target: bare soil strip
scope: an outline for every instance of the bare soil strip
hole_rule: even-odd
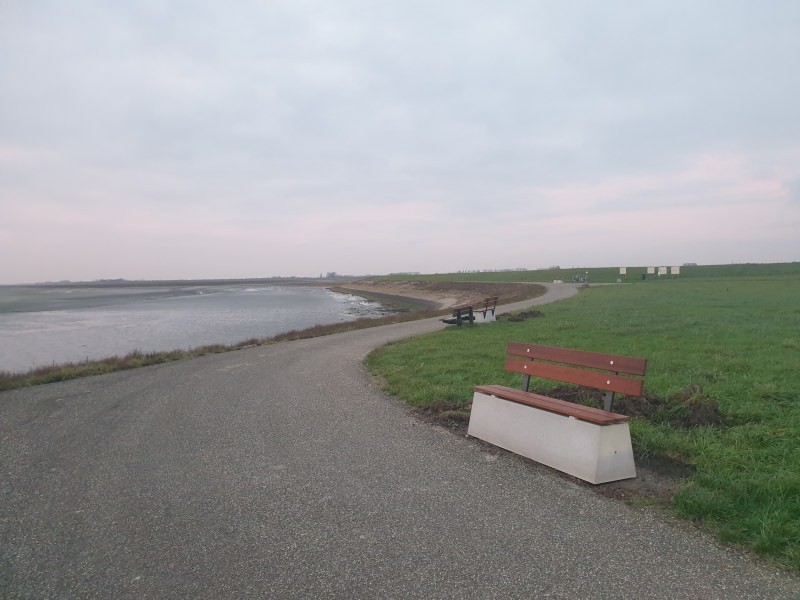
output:
[[[365,292],[373,295],[400,298],[409,298],[427,302],[435,309],[444,309],[462,305],[477,303],[490,296],[498,296],[501,303],[517,300],[530,297],[532,293],[532,285],[521,283],[446,282],[388,281],[362,280],[340,286],[340,289],[356,292]]]

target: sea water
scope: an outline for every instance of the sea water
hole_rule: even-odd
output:
[[[0,372],[22,372],[35,367],[105,358],[137,351],[147,352],[186,349],[209,344],[233,344],[247,339],[269,337],[292,330],[385,314],[387,310],[379,304],[352,295],[337,293],[322,287],[265,285],[228,285],[224,286],[120,287],[0,287]]]

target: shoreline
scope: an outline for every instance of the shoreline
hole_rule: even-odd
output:
[[[338,285],[327,288],[332,292],[357,296],[372,301],[377,302],[389,309],[396,312],[407,312],[415,310],[430,311],[442,310],[442,303],[438,300],[424,299],[398,294],[393,294],[363,289],[356,289],[346,286]]]
[[[480,303],[488,297],[497,296],[499,304],[529,297],[541,284],[529,283],[468,282],[396,281],[371,280],[367,279],[343,284],[336,286],[337,289],[355,293],[363,292],[375,297],[379,302],[381,297],[399,304],[418,303],[427,310],[444,310],[457,306]]]
[[[360,292],[373,296],[376,301],[381,302],[380,296],[389,304],[410,306],[415,304],[415,310],[396,310],[384,316],[374,317],[364,317],[350,321],[313,326],[301,329],[293,329],[269,337],[245,339],[239,342],[206,344],[190,348],[148,352],[136,351],[85,361],[59,363],[42,367],[35,367],[23,372],[0,371],[0,392],[20,388],[187,359],[205,355],[232,351],[293,340],[324,336],[337,333],[448,315],[447,309],[459,302],[478,302],[491,295],[500,295],[499,305],[535,297],[547,289],[538,284],[507,284],[408,282],[381,282],[361,281],[345,286],[327,286],[340,288],[345,293],[356,295]]]

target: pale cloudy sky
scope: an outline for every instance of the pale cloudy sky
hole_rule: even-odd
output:
[[[244,277],[337,272],[349,274],[561,266],[617,266],[800,261],[800,3],[796,0],[537,1],[405,0],[234,0],[227,2],[148,0],[0,0],[0,283],[66,279]]]

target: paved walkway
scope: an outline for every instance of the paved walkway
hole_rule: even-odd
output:
[[[800,582],[723,548],[684,524],[670,522],[603,497],[528,462],[489,452],[479,443],[418,421],[398,402],[376,389],[361,363],[368,351],[389,341],[442,327],[430,320],[257,348],[121,373],[0,394],[0,597],[7,598],[654,598],[799,598]],[[554,289],[549,299],[572,291],[565,285]]]

